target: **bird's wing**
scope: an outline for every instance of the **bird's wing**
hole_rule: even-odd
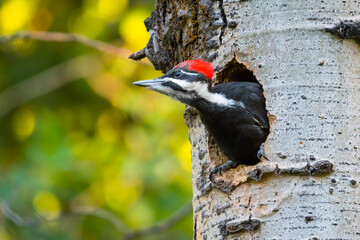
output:
[[[244,105],[248,112],[254,116],[254,120],[260,127],[265,128],[269,128],[269,123],[265,106],[265,98],[263,94],[263,90],[260,84],[253,82],[229,82],[215,85],[212,90],[215,93],[223,94],[226,98],[235,100],[236,101],[241,101]]]

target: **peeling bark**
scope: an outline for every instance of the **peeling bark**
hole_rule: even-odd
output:
[[[221,35],[222,29],[227,26],[225,12],[218,7],[223,6],[221,1],[214,2],[211,0],[206,0],[200,1],[196,0],[178,1],[172,1],[160,0],[156,2],[156,8],[152,13],[150,17],[145,20],[145,24],[151,36],[148,44],[145,49],[146,55],[153,64],[155,68],[164,72],[169,70],[178,63],[195,57],[194,52],[202,55],[195,58],[202,58],[211,62],[218,54],[214,53],[208,54],[210,49],[217,49],[220,45]],[[213,5],[217,5],[216,9]]]
[[[155,9],[145,22],[151,36],[144,52],[157,69],[167,71],[183,60],[202,58],[213,63],[216,71],[214,83],[246,80],[257,81],[263,85],[271,127],[271,132],[265,145],[265,151],[271,162],[262,162],[255,166],[241,166],[226,172],[223,177],[218,176],[214,185],[209,180],[209,170],[227,160],[221,153],[213,139],[207,132],[194,109],[188,108],[184,114],[189,130],[189,138],[192,150],[194,229],[194,239],[343,239],[358,239],[360,215],[359,165],[360,155],[358,151],[360,140],[360,70],[359,25],[360,3],[356,0],[267,1],[199,0],[180,0],[174,1],[158,0]],[[334,34],[346,40],[340,41]]]
[[[130,55],[129,58],[135,60],[140,60],[146,57],[146,52],[145,48],[143,49],[141,49],[141,50]]]

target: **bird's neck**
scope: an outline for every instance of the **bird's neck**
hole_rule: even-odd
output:
[[[196,96],[196,99],[192,101],[190,105],[192,105],[201,111],[202,110],[207,110],[207,109],[211,110],[215,108],[231,108],[235,106],[236,102],[234,100],[226,98],[226,96],[222,94],[212,92],[209,88],[203,88],[195,92]]]

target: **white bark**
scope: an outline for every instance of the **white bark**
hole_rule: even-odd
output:
[[[213,62],[219,73],[234,58],[253,72],[259,82],[263,85],[271,121],[271,131],[265,146],[265,151],[272,162],[262,162],[255,166],[241,166],[225,173],[223,178],[217,176],[218,186],[211,184],[208,178],[209,170],[224,161],[196,115],[191,110],[186,113],[192,147],[193,179],[194,239],[317,239],[360,239],[360,199],[359,182],[360,114],[360,45],[352,39],[342,39],[324,30],[334,27],[342,18],[360,20],[360,4],[358,0],[304,0],[241,1],[227,0],[215,2],[201,0],[188,3],[159,1],[157,5],[157,15],[147,27],[156,30],[151,39],[160,48],[155,51],[150,44],[147,48],[147,55],[159,69],[168,70],[174,63],[191,58],[204,58]],[[174,23],[175,28],[170,30],[174,15],[178,19],[184,15],[192,17]],[[170,33],[174,36],[172,40],[167,40]],[[195,43],[190,42],[195,35],[197,39]]]

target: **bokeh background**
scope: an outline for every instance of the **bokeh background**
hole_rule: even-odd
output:
[[[122,54],[115,56],[72,42],[47,42],[31,40],[19,40],[0,43],[0,205],[0,240],[25,239],[122,239],[122,234],[111,221],[88,214],[76,214],[83,209],[100,209],[114,216],[131,230],[146,228],[168,218],[191,200],[191,172],[190,147],[186,125],[183,118],[184,106],[163,96],[132,85],[134,81],[153,78],[161,75],[146,59],[137,62],[127,59],[128,55],[144,47],[150,37],[142,23],[154,8],[155,0],[0,0],[0,37],[21,30],[78,33],[122,48]],[[183,220],[167,231],[138,239],[192,239],[192,217],[190,212]]]

